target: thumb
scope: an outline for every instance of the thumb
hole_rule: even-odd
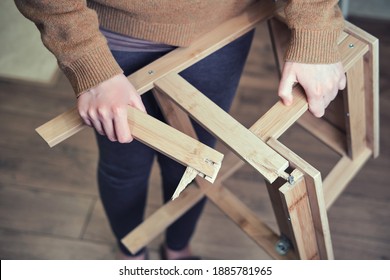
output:
[[[278,95],[281,99],[284,105],[288,106],[292,104],[293,100],[292,89],[296,82],[296,80],[295,76],[288,72],[284,68],[282,75],[279,85],[278,90]]]

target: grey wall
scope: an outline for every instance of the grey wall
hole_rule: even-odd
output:
[[[390,20],[390,0],[341,0],[341,6],[347,6],[347,14],[350,16],[359,16],[363,17],[381,19],[385,19]],[[345,9],[344,12],[345,14]]]

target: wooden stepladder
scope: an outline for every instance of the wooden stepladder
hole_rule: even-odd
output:
[[[122,240],[130,251],[135,252],[146,245],[195,204],[205,196],[216,205],[274,259],[333,259],[333,249],[326,211],[369,157],[379,155],[378,97],[378,44],[377,39],[348,23],[339,44],[343,64],[347,73],[348,87],[338,102],[343,102],[345,110],[332,112],[322,119],[316,119],[307,113],[308,107],[303,90],[299,86],[294,88],[294,104],[286,107],[279,101],[248,129],[226,113],[180,76],[180,72],[252,29],[261,21],[269,20],[270,32],[277,60],[281,64],[280,55],[283,51],[288,35],[287,28],[283,23],[282,4],[271,1],[260,1],[241,15],[226,22],[197,40],[190,47],[177,49],[129,76],[130,81],[141,95],[152,89],[169,125],[163,123],[134,109],[129,108],[128,118],[134,137],[188,167],[182,181],[184,185],[195,179],[177,198],[165,204]],[[244,164],[249,164],[265,178],[280,232],[276,233],[230,191],[222,183]],[[340,160],[324,181],[317,170],[280,142],[278,138],[296,121],[342,156]],[[85,127],[75,108],[37,128],[38,133],[52,146],[73,135]],[[231,152],[223,155],[197,141],[189,116],[198,122],[228,147]],[[337,125],[340,121],[346,124],[341,131]]]

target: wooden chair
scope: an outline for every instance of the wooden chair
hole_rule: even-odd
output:
[[[122,240],[130,251],[135,252],[146,245],[195,204],[205,196],[216,205],[274,259],[333,259],[332,241],[327,218],[327,210],[370,156],[377,157],[379,152],[378,77],[378,40],[350,23],[346,23],[346,28],[338,43],[347,75],[347,88],[334,103],[343,103],[344,110],[329,110],[324,118],[316,119],[307,113],[308,107],[304,93],[300,87],[294,87],[294,104],[288,107],[278,102],[248,129],[218,107],[184,79],[180,77],[178,73],[252,29],[261,21],[269,20],[269,27],[275,54],[280,68],[282,64],[281,55],[288,39],[288,30],[283,23],[282,4],[269,1],[261,1],[241,15],[226,22],[193,43],[190,47],[177,49],[128,77],[140,94],[152,89],[170,126],[162,123],[129,107],[129,124],[136,138],[187,166],[182,184],[186,185],[196,176],[195,180],[182,193],[178,198],[165,204]],[[222,183],[244,164],[249,164],[264,176],[280,232],[276,233],[230,191]],[[281,135],[296,122],[302,126],[340,155],[341,159],[323,181],[319,172],[278,140]],[[71,136],[85,127],[75,108],[37,128],[38,133],[52,146]],[[204,126],[232,151],[224,155],[198,142],[189,119],[189,115]]]

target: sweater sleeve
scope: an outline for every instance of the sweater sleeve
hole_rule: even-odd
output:
[[[285,11],[287,23],[292,32],[290,43],[285,55],[285,60],[290,61],[313,64],[328,64],[340,61],[340,56],[337,45],[337,41],[344,26],[344,20],[341,12],[337,4],[338,0],[289,0],[286,6]]]
[[[15,0],[16,5],[21,13],[26,17],[35,23],[40,32],[43,43],[56,57],[60,67],[69,80],[77,96],[82,92],[104,81],[117,74],[122,73],[121,69],[113,57],[108,47],[105,39],[99,30],[99,25],[96,13],[92,10],[88,8],[85,0],[74,0],[70,1],[58,0]]]

